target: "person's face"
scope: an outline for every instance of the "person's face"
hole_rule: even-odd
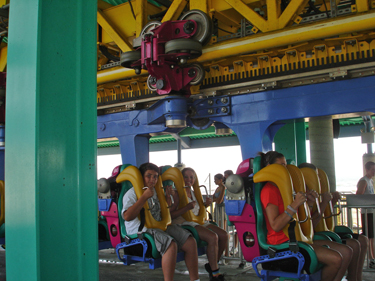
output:
[[[217,186],[218,185],[223,181],[219,179],[215,177],[214,177],[214,182]]]
[[[188,186],[193,186],[193,185],[195,181],[195,177],[193,172],[189,170],[188,170],[184,173],[184,177],[185,185]]]
[[[224,173],[224,178],[226,179],[229,175],[226,173]]]
[[[368,174],[371,178],[375,176],[375,166],[373,165],[374,166],[370,166],[372,167],[368,170],[367,171]]]
[[[285,168],[287,165],[287,163],[285,157],[279,157],[281,158],[277,158],[275,162],[275,164],[279,164],[284,166]]]
[[[157,182],[158,178],[158,173],[156,171],[152,170],[147,170],[144,175],[144,178],[143,176],[145,186],[150,188],[154,188]]]

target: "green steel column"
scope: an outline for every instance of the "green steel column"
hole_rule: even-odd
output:
[[[43,0],[18,0],[11,3],[10,14],[7,89],[5,176],[6,186],[6,268],[7,280],[98,280],[97,200],[96,192],[96,17],[97,1],[81,0],[47,1]]]
[[[286,123],[283,127],[278,130],[274,138],[275,148],[275,150],[283,154],[284,154],[285,158],[288,159],[296,161],[296,152],[295,131],[295,126],[294,122]]]
[[[305,163],[307,161],[306,156],[306,129],[304,120],[303,119],[295,122],[296,145],[297,155],[297,164]]]
[[[305,125],[303,120],[294,120],[296,121],[291,121],[283,126],[276,134],[274,139],[275,145],[275,150],[281,153],[283,153],[286,159],[290,159],[295,161],[297,165],[306,162],[306,138]]]

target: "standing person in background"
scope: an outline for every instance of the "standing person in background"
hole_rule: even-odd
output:
[[[373,215],[373,209],[367,209],[367,217],[368,225],[367,227],[365,217],[366,209],[361,209],[362,229],[363,233],[368,237],[369,241],[370,263],[370,268],[375,268],[374,251],[374,236]],[[370,161],[365,164],[365,170],[366,172],[365,176],[360,179],[357,184],[357,190],[356,194],[374,194],[373,179],[372,179],[375,175],[375,162]]]
[[[225,208],[224,202],[225,188],[226,190],[224,183],[223,184],[224,176],[221,174],[216,174],[214,177],[214,181],[217,186],[218,186],[213,196],[213,201],[215,204],[214,217],[219,226],[225,230],[226,230],[226,219],[225,212],[224,208]]]
[[[225,181],[230,175],[234,174],[232,170],[227,170],[225,171],[224,172],[224,178],[223,183],[225,183]]]

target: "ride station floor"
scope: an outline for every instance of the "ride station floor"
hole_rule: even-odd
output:
[[[113,249],[108,249],[99,251],[99,281],[115,281],[119,280],[138,281],[142,281],[151,280],[160,281],[164,280],[161,268],[155,270],[151,270],[148,268],[148,264],[143,263],[139,263],[129,266],[125,266],[119,261],[115,252]],[[221,264],[220,269],[223,274],[224,273],[226,281],[259,281],[260,279],[256,274],[251,265],[251,263],[246,263],[243,268],[239,268],[240,260],[227,260],[225,265]],[[183,261],[178,263],[177,262],[174,280],[188,281],[190,280],[187,269]],[[207,262],[206,255],[199,257],[199,276],[201,281],[208,281],[209,279],[208,273],[204,270],[204,264]],[[362,281],[375,281],[375,270],[371,269],[364,269]]]
[[[147,263],[139,263],[129,266],[125,266],[118,260],[114,250],[112,249],[99,251],[99,281],[112,281],[123,280],[130,281],[163,281],[163,276],[161,268],[154,270],[150,270]],[[227,281],[250,281],[261,280],[257,277],[249,262],[243,268],[239,268],[239,261],[231,260],[224,265],[220,265],[221,270],[225,275]],[[175,276],[174,280],[182,281],[190,281],[186,267],[184,262],[179,262],[176,267]],[[208,275],[204,268],[204,264],[207,262],[205,256],[199,257],[199,276],[201,281],[208,281],[209,279]],[[5,257],[6,251],[0,251],[0,281],[6,280],[5,261]],[[375,270],[371,269],[364,269],[363,276],[363,281],[375,281]]]

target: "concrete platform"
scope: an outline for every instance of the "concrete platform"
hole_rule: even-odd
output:
[[[162,269],[150,270],[146,264],[140,263],[129,266],[125,266],[117,260],[117,257],[113,249],[108,250],[103,250],[99,251],[99,281],[115,281],[119,280],[124,281],[161,281],[163,280]],[[231,281],[251,281],[260,280],[256,275],[249,262],[242,268],[238,268],[239,261],[232,260],[225,265],[220,265],[222,271],[225,275],[226,280]],[[190,281],[184,261],[177,264],[174,279],[180,281]],[[204,268],[204,264],[207,262],[205,256],[202,256],[199,260],[199,273],[201,281],[208,281],[209,279],[208,275]],[[6,280],[5,257],[6,252],[0,250],[0,281]],[[365,268],[363,276],[363,281],[375,281],[375,270]]]
[[[151,280],[160,281],[164,280],[161,268],[154,270],[150,270],[147,264],[141,263],[129,266],[125,266],[118,261],[115,251],[110,249],[111,250],[103,250],[99,251],[99,281],[115,281],[119,280],[138,281],[142,281]],[[253,269],[251,263],[247,263],[243,268],[239,268],[240,260],[229,260],[226,265],[220,265],[221,272],[224,273],[226,280],[231,281],[258,281],[260,280]],[[184,262],[179,262],[176,267],[175,276],[174,280],[189,281],[189,276]],[[206,256],[199,257],[199,273],[201,281],[208,281],[209,279],[208,275],[204,268],[204,265],[207,261]],[[362,281],[375,281],[375,270],[371,269],[364,269]]]

